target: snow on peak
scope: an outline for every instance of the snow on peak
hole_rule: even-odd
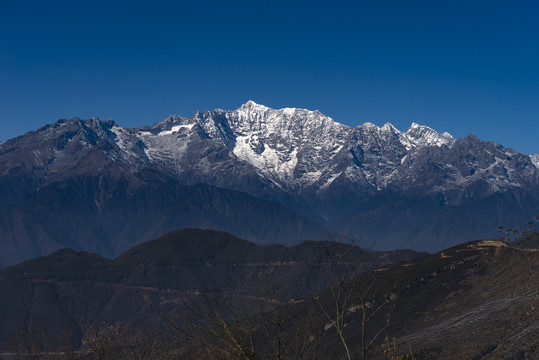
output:
[[[295,113],[299,110],[296,108],[287,108],[289,107],[281,109],[281,110],[286,116],[290,117],[295,115]]]
[[[370,122],[365,122],[362,126],[367,128],[378,129],[380,128],[376,125]]]
[[[539,169],[539,154],[535,154],[533,155],[529,155],[531,161],[535,167]]]
[[[344,144],[347,132],[350,127],[335,122],[330,118],[317,111],[291,107],[278,109],[274,109],[249,101],[236,110],[226,111],[220,115],[220,124],[227,128],[235,140],[228,143],[234,144],[233,153],[239,158],[253,165],[262,173],[281,184],[298,181],[316,182],[320,176],[311,171],[313,164],[330,160]],[[298,165],[309,169],[302,171],[301,180],[296,179],[295,170]]]
[[[211,172],[216,160],[212,154],[227,154],[222,158],[226,162],[241,163],[242,169],[250,169],[282,189],[311,189],[319,191],[348,180],[358,184],[364,184],[372,189],[381,189],[393,181],[409,174],[421,160],[425,149],[440,147],[427,155],[443,154],[456,140],[447,132],[439,133],[427,126],[412,123],[406,131],[400,131],[389,122],[380,126],[367,122],[354,128],[337,122],[317,111],[291,107],[273,109],[250,100],[235,110],[217,110],[198,112],[193,117],[183,117],[173,114],[155,125],[125,130],[112,122],[103,124],[100,136],[107,136],[118,146],[111,156],[115,159],[121,159],[134,166],[156,165],[172,173],[183,174],[193,171]],[[530,171],[539,169],[539,155],[528,155],[534,166]],[[501,160],[490,166],[495,170],[500,167]],[[500,184],[504,181],[505,172],[500,170]],[[99,121],[93,118],[85,123]]]
[[[403,135],[401,138],[401,142],[409,149],[413,147],[420,146],[434,146],[451,145],[455,140],[449,133],[445,132],[441,134],[437,132],[431,128],[427,126],[416,124],[418,123],[413,122],[407,131]]]
[[[388,122],[384,124],[381,129],[384,131],[401,132],[397,130],[391,123]]]
[[[261,110],[263,111],[271,109],[261,104],[258,104],[252,100],[248,100],[245,104],[241,105],[238,109],[238,111],[245,110]]]
[[[250,100],[244,104],[237,109],[236,112],[247,117],[252,117],[258,114],[268,113],[262,116],[274,118],[286,117],[290,118],[293,117],[297,117],[297,120],[317,118],[322,118],[329,119],[333,121],[332,119],[322,114],[317,110],[312,111],[312,110],[305,109],[292,107],[287,107],[279,109],[274,109],[257,103],[251,100]],[[228,111],[229,113],[235,111]]]
[[[233,156],[255,167],[259,173],[279,186],[285,187],[308,186],[328,186],[341,174],[363,180],[378,186],[406,157],[399,142],[409,151],[419,147],[452,145],[454,138],[447,133],[441,134],[428,127],[413,123],[406,132],[401,132],[389,122],[380,127],[368,122],[355,128],[339,123],[317,111],[291,107],[273,109],[250,100],[235,110],[219,110],[199,112],[189,119],[174,114],[151,127],[145,127],[129,131],[114,127],[115,140],[119,147],[134,158],[141,148],[148,160],[170,165],[179,172],[184,171],[177,165],[184,156],[189,156],[189,143],[202,144],[199,139],[210,140],[228,148]],[[369,159],[355,160],[364,162],[361,167],[343,167],[344,161],[351,156],[347,148],[360,145],[367,154],[370,148],[384,149],[364,156],[374,158],[394,148],[399,158],[389,161],[380,169],[370,167]],[[533,157],[534,164],[539,165],[539,157]]]
[[[361,125],[361,127],[378,132],[383,132],[381,133],[389,132],[398,133],[402,133],[397,129],[390,123],[386,123],[381,127],[377,126],[377,125],[370,122],[366,122]]]
[[[236,134],[255,133],[263,139],[266,136],[282,136],[289,139],[294,134],[301,137],[307,136],[313,132],[333,131],[335,127],[349,128],[346,126],[335,122],[330,118],[322,114],[318,111],[314,111],[298,108],[291,108],[273,109],[256,103],[250,100],[235,111],[224,111],[230,127]]]

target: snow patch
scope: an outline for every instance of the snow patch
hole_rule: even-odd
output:
[[[529,155],[531,161],[536,168],[539,169],[539,154],[535,154],[533,155]]]
[[[283,112],[286,116],[291,117],[296,113],[297,109],[295,108],[283,108],[282,110]]]
[[[328,178],[324,184],[319,188],[321,189],[325,189],[329,187],[333,182],[335,179],[339,177],[342,173],[342,170],[341,172],[334,174]]]
[[[301,178],[306,184],[310,185],[320,180],[322,173],[320,170],[304,173],[301,177]]]
[[[130,149],[131,147],[131,142],[129,138],[129,135],[125,129],[119,126],[115,125],[109,130],[116,135],[115,140],[117,146],[126,154],[132,157],[136,157],[137,155]]]
[[[173,134],[178,132],[183,129],[186,129],[191,130],[195,124],[193,123],[194,124],[182,125],[176,125],[171,128],[171,130],[162,131],[157,135],[159,136],[163,136]]]
[[[407,159],[408,155],[405,155],[405,156],[401,158],[400,163],[403,164],[406,159]]]
[[[255,151],[251,145],[258,142],[258,137],[248,135],[246,136],[237,136],[235,145],[233,152],[237,157],[249,163],[257,168],[264,174],[268,175],[270,174],[283,180],[292,176],[293,171],[297,165],[298,161],[297,154],[297,149],[285,152],[274,149],[267,145],[264,146],[264,150],[259,154]]]

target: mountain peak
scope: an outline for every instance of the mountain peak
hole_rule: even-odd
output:
[[[396,129],[394,125],[388,122],[381,127],[382,130],[386,131],[401,132],[397,129]]]
[[[421,125],[417,123],[413,122],[412,123],[406,132],[407,133],[411,133],[419,131],[425,131],[438,133],[436,131],[429,127],[425,125]]]
[[[258,105],[257,103],[252,100],[249,100],[243,105],[248,106],[254,106]]]
[[[429,127],[424,125],[420,125],[414,122],[413,122],[405,133],[407,140],[415,146],[432,146],[451,145],[455,140],[449,133],[445,132],[441,134]]]
[[[268,110],[269,108],[263,105],[259,104],[258,104],[252,100],[248,100],[245,104],[241,105],[239,109],[238,107],[238,110]]]

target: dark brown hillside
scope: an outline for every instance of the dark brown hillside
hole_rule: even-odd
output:
[[[323,359],[344,358],[342,342],[321,311],[320,304],[331,313],[333,304],[328,291],[315,292],[318,302],[309,293],[322,283],[323,273],[309,266],[314,254],[328,254],[315,249],[328,250],[328,243],[304,243],[294,247],[280,245],[258,246],[221,232],[190,229],[171,233],[161,238],[135,247],[114,260],[108,260],[94,254],[64,250],[43,258],[35,259],[0,271],[0,313],[3,335],[12,334],[21,326],[31,330],[45,324],[51,334],[59,334],[66,329],[80,337],[87,332],[88,326],[102,326],[103,322],[125,326],[155,324],[158,320],[181,312],[185,303],[201,303],[206,297],[201,294],[209,290],[216,298],[238,300],[240,304],[258,303],[269,275],[272,282],[289,285],[280,302],[287,315],[284,335],[289,334],[307,318],[311,319],[308,338],[316,340],[316,354]],[[368,302],[370,309],[389,297],[395,299],[395,307],[391,313],[391,323],[367,354],[369,359],[386,359],[380,351],[384,336],[395,337],[403,352],[411,349],[416,359],[536,359],[539,355],[539,307],[537,274],[539,270],[539,250],[512,247],[500,241],[475,241],[419,258],[411,252],[372,253],[354,249],[350,256],[365,260],[364,270],[383,264],[381,268],[361,273],[359,283],[368,284],[374,279],[374,295]],[[353,356],[358,357],[360,350],[361,309],[357,293],[353,293],[344,318],[344,336]],[[267,339],[258,316],[253,329],[257,355],[267,353]],[[366,332],[369,337],[384,326],[388,312],[384,309],[367,324]],[[298,298],[300,292],[307,297],[287,304],[286,297]],[[322,256],[317,258],[319,265],[331,259]],[[395,262],[409,258],[415,261]],[[263,315],[267,320],[271,313]],[[298,278],[309,281],[297,282]]]
[[[278,245],[259,246],[224,232],[194,229],[170,232],[161,238],[137,246],[115,259],[109,260],[93,253],[62,250],[45,257],[30,260],[0,271],[0,343],[4,349],[6,336],[21,330],[35,331],[44,325],[50,334],[62,334],[66,332],[77,334],[79,341],[82,334],[87,334],[90,326],[100,327],[104,322],[131,325],[153,324],[181,310],[180,305],[200,292],[210,289],[219,296],[232,296],[239,299],[252,299],[259,293],[269,275],[273,281],[290,285],[290,290],[283,294],[283,300],[306,295],[310,290],[309,286],[297,285],[299,281],[315,281],[317,274],[312,270],[313,256],[329,244],[309,241],[293,247]],[[367,253],[355,247],[354,252],[363,257],[366,269],[390,264],[401,259],[410,259],[420,255],[410,251],[397,251],[381,253]]]
[[[401,289],[399,312],[395,315],[395,320],[400,328],[399,336],[403,342],[408,342],[426,358],[440,358],[531,359],[539,357],[539,299],[527,285],[527,274],[537,274],[539,270],[539,252],[532,250],[518,250],[498,241],[480,241],[461,246],[439,253],[439,262],[433,257],[420,262],[422,276],[417,279],[417,272],[411,273],[413,268],[401,272],[406,284]]]
[[[365,283],[374,277],[378,277],[376,284],[380,296],[392,293],[394,284],[398,283],[396,306],[391,316],[391,325],[385,333],[391,337],[395,336],[402,351],[407,351],[409,345],[416,359],[535,359],[539,357],[539,294],[532,289],[528,280],[530,274],[535,277],[532,283],[536,285],[539,271],[539,250],[522,250],[508,246],[500,241],[477,241],[458,246],[414,261],[363,275]],[[346,333],[349,344],[358,352],[358,337],[360,333],[360,311],[350,311],[346,317]],[[331,328],[324,332],[324,353],[336,355],[342,350],[342,345]],[[381,316],[370,325],[370,333],[384,325],[385,317]],[[370,355],[374,358],[386,358],[380,354],[382,338]],[[332,306],[329,294],[323,292],[322,297],[328,309]],[[305,311],[305,306],[312,307],[313,303],[299,307]],[[359,305],[352,302],[349,308]]]

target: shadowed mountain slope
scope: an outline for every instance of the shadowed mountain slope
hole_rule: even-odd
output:
[[[191,227],[224,230],[260,244],[280,243],[293,245],[305,240],[328,239],[330,232],[308,219],[281,205],[243,193],[201,184],[188,186],[180,184],[164,176],[156,180],[135,178],[131,179],[99,176],[82,176],[46,185],[0,214],[0,263],[6,266],[23,260],[29,257],[36,257],[63,248],[92,251],[107,257],[117,256],[132,246],[152,239],[171,230]]]

